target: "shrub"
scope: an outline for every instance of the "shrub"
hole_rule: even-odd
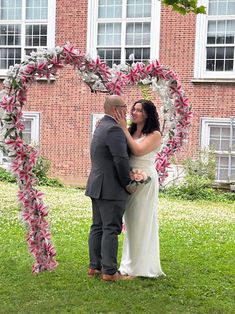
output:
[[[214,190],[213,187],[215,176],[215,168],[216,164],[214,152],[204,150],[200,153],[198,158],[193,160],[190,158],[186,159],[183,163],[185,174],[183,182],[177,186],[171,186],[163,188],[161,193],[170,197],[183,199],[190,200],[202,200],[225,201],[235,201],[235,193],[228,193],[222,192],[218,190]]]
[[[16,182],[16,178],[12,175],[10,171],[9,171],[4,168],[0,167],[0,181],[14,183]]]
[[[33,171],[36,176],[38,180],[38,184],[41,185],[58,187],[62,187],[64,186],[62,182],[59,180],[55,178],[49,178],[48,176],[48,172],[50,168],[50,162],[46,157],[40,156],[39,156],[37,160],[36,164],[33,169]]]
[[[57,187],[62,187],[64,186],[62,182],[57,179],[53,178],[49,178],[47,174],[50,168],[50,162],[47,158],[40,156],[37,160],[36,164],[33,169],[33,173],[34,173],[38,180],[38,185],[52,186]],[[17,182],[16,178],[11,174],[11,172],[5,169],[0,167],[0,181],[8,182],[13,183]]]

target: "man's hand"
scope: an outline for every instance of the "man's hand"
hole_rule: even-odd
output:
[[[126,186],[126,191],[130,194],[134,193],[137,189],[137,186],[134,186],[129,184],[129,185]]]

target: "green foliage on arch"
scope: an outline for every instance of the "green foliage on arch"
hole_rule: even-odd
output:
[[[196,0],[161,0],[164,5],[167,6],[171,6],[173,11],[175,11],[183,15],[185,15],[189,13],[200,14],[206,14],[206,10],[205,6],[198,6],[198,1]]]

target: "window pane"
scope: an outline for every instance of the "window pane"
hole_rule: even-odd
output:
[[[141,54],[142,50],[137,48],[138,49],[134,49],[134,53],[135,59],[140,60],[141,60]]]
[[[220,128],[218,127],[211,127],[210,130],[210,137],[213,138],[211,137],[216,138],[220,138]]]
[[[46,46],[47,44],[47,25],[26,25],[26,36],[25,40],[26,42],[26,46]]]
[[[26,0],[26,19],[29,20],[34,20],[47,19],[48,17],[48,0],[38,1]]]
[[[133,44],[136,45],[140,46],[143,45],[149,45],[150,43],[150,23],[127,23],[126,34],[126,44],[129,45]]]
[[[136,8],[132,5],[127,5],[127,17],[134,17],[135,16],[135,12],[134,8]]]
[[[229,140],[222,140],[221,143],[221,150],[224,151],[228,151],[229,150],[229,146],[230,142]]]
[[[222,128],[222,140],[225,139],[229,139],[230,137],[230,128],[226,127],[228,128]]]
[[[122,16],[122,5],[121,1],[115,1],[111,0],[107,1],[99,0],[98,5],[98,18],[121,18]]]
[[[40,44],[38,45],[43,46],[47,46],[47,36],[41,36],[40,39]]]
[[[107,11],[107,18],[114,18],[115,17],[114,12],[114,7],[111,7],[111,5]]]
[[[136,5],[135,8],[135,16],[133,17],[143,17],[144,13],[143,15],[143,5]]]
[[[100,46],[105,45],[105,35],[100,35],[98,34],[97,40],[97,44]]]
[[[47,7],[46,8],[42,8],[41,11],[41,19],[47,19],[48,14],[48,10]]]
[[[132,64],[133,60],[130,60],[129,57],[132,54],[134,54],[134,61],[137,62],[141,62],[148,61],[150,58],[150,48],[127,48],[126,51],[126,63]]]
[[[229,157],[220,157],[220,167],[228,169],[229,159]]]
[[[219,151],[220,149],[220,140],[214,139],[210,139],[210,141],[209,146],[213,149]]]
[[[223,2],[221,1],[220,3],[218,0],[218,14],[221,15],[226,15],[227,9],[227,3],[223,1]]]
[[[143,60],[141,61],[148,61],[150,58],[150,48],[143,48]]]
[[[40,31],[41,35],[47,35],[47,25],[41,25],[41,33]]]
[[[33,35],[39,35],[39,25],[33,25]]]
[[[122,44],[121,43],[121,24],[119,23],[109,23],[103,24],[105,23],[99,23],[98,26],[98,37],[97,39],[98,45],[105,45],[110,46],[110,45],[114,46]]]
[[[232,170],[231,173],[230,179],[233,183],[235,180],[235,170]]]
[[[218,180],[227,181],[228,179],[229,160],[229,158],[228,156],[218,155],[217,158],[216,164],[217,172],[216,179]]]
[[[133,1],[131,0],[127,0],[127,17],[131,18],[144,17],[151,17],[151,0],[144,0],[146,1],[138,0]]]
[[[228,20],[227,23],[226,39],[226,43],[229,43],[227,44],[232,43],[230,44],[234,43],[235,27],[235,20]]]
[[[1,25],[0,28],[0,44],[2,45],[6,45],[7,39],[7,25]]]
[[[31,142],[31,133],[27,133],[23,131],[22,134],[23,132],[23,138],[27,144],[30,144]]]
[[[22,133],[31,132],[31,121],[26,120],[24,121],[23,122],[23,123],[25,127],[24,132]]]
[[[217,15],[217,3],[216,2],[212,2],[212,0],[209,4],[209,8],[208,13],[210,15]]]
[[[226,181],[228,180],[228,169],[220,169],[219,172],[219,180]]]
[[[1,20],[17,20],[21,19],[22,9],[22,0],[15,1],[15,0],[4,0],[0,1],[0,14]]]
[[[33,8],[26,8],[26,15],[27,19],[33,19],[34,15],[34,13],[33,15],[34,11]]]
[[[0,48],[0,59],[1,69],[8,69],[10,65],[14,65],[16,63],[20,63],[21,61],[21,49],[19,48]]]
[[[151,15],[151,5],[145,5],[144,8],[144,17],[150,17]]]
[[[217,21],[217,32],[225,32],[225,20],[220,20],[222,21]]]
[[[233,59],[234,55],[234,48],[230,47],[231,48],[226,48],[226,59]]]
[[[223,48],[217,48],[216,51],[216,59],[224,59],[224,57],[225,49]]]
[[[0,26],[0,41],[1,45],[20,45],[21,36],[21,25],[17,24],[11,24],[5,25],[5,24]]]
[[[223,71],[224,69],[224,61],[222,60],[216,60],[216,71]]]
[[[213,60],[207,60],[206,65],[206,70],[210,71],[214,71],[215,69],[215,61]]]
[[[215,59],[215,48],[207,48],[207,59]]]
[[[33,39],[33,46],[39,46],[39,36],[34,36]]]
[[[121,49],[112,49],[106,48],[108,49],[99,49],[98,48],[97,53],[100,57],[100,58],[106,62],[108,66],[112,67],[113,64],[120,64],[121,60]]]
[[[207,43],[210,44],[215,44],[215,35],[213,34],[207,34]]]
[[[25,55],[30,55],[32,51],[33,53],[33,51],[36,52],[37,50],[38,49],[34,49],[30,48],[32,49],[25,49]]]
[[[209,0],[209,9],[208,11],[209,15],[231,15],[235,14],[235,1],[233,0]]]
[[[230,15],[235,15],[235,1],[231,2],[233,1],[230,2],[229,0],[228,5],[228,11]]]

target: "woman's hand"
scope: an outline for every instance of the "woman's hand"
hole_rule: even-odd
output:
[[[122,128],[123,130],[127,129],[127,127],[126,114],[122,111],[117,110],[116,113],[116,119],[118,123]]]

